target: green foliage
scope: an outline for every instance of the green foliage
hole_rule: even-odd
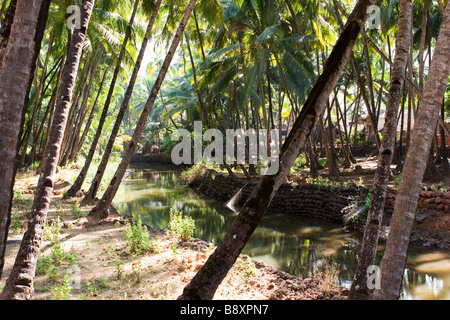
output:
[[[59,216],[50,224],[47,219],[45,222],[44,231],[44,237],[43,235],[44,240],[50,241],[52,245],[57,242],[61,231],[61,220]]]
[[[21,219],[19,215],[18,208],[15,208],[13,213],[12,216],[12,230],[16,233],[20,233],[22,230],[22,224]]]
[[[79,205],[78,201],[74,200],[75,201],[71,201],[70,206],[71,213],[74,217],[78,219],[79,218],[83,217],[83,214]]]
[[[118,280],[120,280],[122,277],[124,273],[124,265],[123,263],[117,255],[115,263],[115,267],[114,271]]]
[[[296,159],[290,170],[290,173],[297,173],[304,169],[307,165],[307,161],[305,153],[301,153]]]
[[[170,230],[174,232],[174,234],[178,237],[179,241],[186,241],[192,238],[192,236],[195,230],[195,221],[190,217],[183,217],[182,213],[171,208],[170,211],[170,215],[169,226]]]
[[[394,179],[393,184],[395,188],[398,188],[401,181],[402,175],[402,173],[398,173],[400,174]]]
[[[203,176],[207,171],[207,167],[203,164],[194,164],[194,165],[187,169],[183,171],[180,175],[181,179],[188,180],[186,181],[191,182],[197,178],[199,178]]]
[[[137,216],[132,224],[127,224],[126,229],[126,239],[128,248],[130,253],[139,255],[147,251],[151,248],[150,239],[149,233],[146,227],[142,225],[142,223],[140,215]]]
[[[57,286],[54,286],[51,290],[51,291],[53,295],[53,300],[69,300],[71,296],[72,289],[71,288],[70,279],[69,281],[70,275],[66,274],[63,281],[61,285]]]

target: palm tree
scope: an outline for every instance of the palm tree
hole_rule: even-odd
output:
[[[35,64],[41,45],[47,19],[50,1],[36,1],[34,7],[23,2],[19,3],[15,9],[15,19],[11,26],[8,44],[1,59],[7,63],[1,63],[0,72],[0,130],[2,138],[0,142],[0,151],[2,155],[0,159],[0,166],[1,170],[0,183],[4,186],[0,192],[0,200],[2,204],[0,211],[0,277],[2,273],[10,218],[16,167],[16,158],[19,135],[23,124],[24,107],[28,102],[29,93],[35,68]]]
[[[406,157],[401,181],[399,187],[394,208],[394,212],[390,224],[390,229],[384,255],[381,264],[381,288],[376,289],[373,295],[374,299],[398,299],[401,287],[412,225],[414,220],[420,190],[420,186],[426,166],[432,140],[435,130],[443,97],[447,88],[448,80],[450,73],[450,28],[450,6],[447,5],[436,44],[425,87],[420,99],[420,107],[418,111],[415,124],[411,134],[411,143]]]
[[[116,117],[115,123],[110,135],[107,145],[104,151],[103,156],[94,178],[91,183],[91,186],[83,199],[82,204],[90,203],[94,200],[98,190],[110,156],[113,146],[121,125],[125,112],[128,108],[132,94],[146,50],[154,23],[157,17],[162,0],[158,0],[153,8],[153,12],[149,21],[139,54],[134,67],[123,101]]]
[[[279,170],[275,175],[263,177],[247,200],[240,212],[222,241],[200,270],[186,287],[179,299],[212,299],[217,288],[233,265],[270,204],[271,200],[288,173],[298,154],[300,149],[305,143],[308,136],[315,124],[317,119],[322,113],[329,95],[334,88],[347,62],[355,42],[361,31],[361,27],[367,18],[367,8],[376,1],[370,1],[360,0],[356,5],[352,14],[349,18],[344,29],[328,59],[321,74],[310,93],[294,126],[282,148],[279,160]]]
[[[33,281],[47,214],[53,189],[54,179],[57,167],[61,144],[63,137],[69,109],[84,43],[89,22],[94,3],[94,0],[83,0],[81,8],[81,20],[80,29],[74,29],[69,52],[62,78],[62,84],[58,96],[57,104],[47,149],[47,155],[43,169],[38,181],[32,208],[28,222],[28,228],[24,235],[11,273],[0,296],[0,299],[31,299],[33,292]]]
[[[131,140],[128,144],[127,148],[124,152],[123,158],[112,179],[107,189],[100,200],[96,205],[89,213],[89,217],[93,218],[94,220],[103,219],[108,216],[109,208],[116,193],[131,159],[135,151],[148,117],[156,100],[163,81],[171,63],[172,59],[179,44],[183,33],[189,18],[197,0],[190,0],[190,1],[186,8],[184,15],[174,36],[168,52],[159,72],[158,76],[153,87],[149,97],[137,124]]]
[[[79,174],[76,180],[66,194],[69,197],[74,197],[81,188],[85,179],[93,158],[95,153],[96,148],[102,132],[105,121],[107,117],[110,104],[112,100],[113,95],[115,86],[121,67],[122,60],[125,54],[128,41],[129,37],[130,37],[133,25],[138,8],[139,0],[135,0],[133,9],[123,42],[122,47],[117,60],[116,65],[113,76],[111,80],[107,98],[106,98],[95,136],[92,142],[87,156],[84,165]]]
[[[397,124],[397,115],[403,89],[404,78],[409,55],[409,47],[411,42],[412,20],[412,4],[411,0],[402,0],[400,3],[396,49],[395,59],[390,81],[388,100],[386,108],[386,121],[383,128],[383,137],[380,150],[378,157],[378,165],[375,177],[371,203],[365,228],[362,246],[357,268],[355,274],[355,278],[350,289],[349,299],[368,299],[369,293],[367,286],[367,273],[368,267],[374,264],[377,247],[380,228],[384,211],[384,207],[387,190],[387,186],[391,172],[390,168],[392,157],[394,152]]]

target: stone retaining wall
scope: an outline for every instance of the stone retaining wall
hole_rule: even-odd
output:
[[[367,188],[359,187],[352,187],[348,188],[312,185],[290,184],[286,183],[281,185],[270,205],[269,209],[278,210],[285,213],[301,215],[309,215],[339,222],[343,221],[343,209],[349,206],[357,198],[365,197],[368,192]],[[225,202],[229,200],[242,188],[236,204],[243,205],[245,201],[253,190],[257,183],[257,179],[242,179],[228,176],[209,170],[205,177],[195,179],[190,183],[190,187]]]
[[[360,206],[370,190],[363,187],[336,187],[285,183],[281,185],[270,205],[269,210],[276,210],[290,214],[314,216],[341,223],[346,212],[345,208],[349,208],[356,200]],[[418,203],[418,208],[410,240],[412,245],[431,246],[445,248],[450,248],[450,193],[444,192],[421,191]],[[209,170],[203,177],[197,178],[190,182],[190,187],[210,196],[221,200],[225,202],[229,200],[242,188],[241,192],[237,200],[237,205],[243,205],[257,183],[257,179],[245,179],[232,177]],[[397,189],[390,189],[386,199],[385,211],[380,239],[385,241],[391,216],[393,211]]]

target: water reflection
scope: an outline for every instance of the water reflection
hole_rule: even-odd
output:
[[[288,215],[278,212],[267,212],[243,251],[253,258],[267,263],[292,274],[300,275],[305,278],[314,276],[318,271],[330,266],[338,270],[340,284],[349,287],[356,267],[361,243],[361,235],[357,233],[344,232],[339,224],[311,218]],[[222,202],[200,194],[188,187],[186,182],[179,179],[181,169],[174,166],[160,165],[133,166],[133,172],[127,176],[115,198],[114,204],[121,214],[140,214],[144,223],[156,228],[168,228],[170,207],[176,209],[190,216],[196,221],[195,237],[217,244],[229,228],[236,214]],[[408,266],[405,272],[401,299],[450,299],[450,252],[441,250],[432,250],[428,248],[412,248],[409,253]],[[378,265],[384,248],[380,244],[377,257]]]

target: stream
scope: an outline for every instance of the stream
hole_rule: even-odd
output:
[[[350,288],[361,244],[362,234],[343,230],[340,224],[315,218],[283,214],[284,212],[268,211],[265,215],[244,249],[243,253],[258,261],[262,261],[279,269],[304,278],[313,277],[316,272],[322,270],[326,267],[335,269],[339,277],[339,284]],[[143,165],[132,165],[115,198],[113,204],[122,215],[140,214],[143,222],[154,228],[168,228],[170,207],[181,211],[195,220],[196,226],[194,237],[213,243],[218,244],[230,226],[237,213],[225,206],[223,202],[209,197],[189,188],[186,181],[180,179],[181,168],[172,165],[147,164]],[[401,298],[405,300],[450,300],[450,250],[416,247],[409,247],[407,266],[405,270]],[[381,260],[384,248],[382,243],[378,247],[377,265]]]

